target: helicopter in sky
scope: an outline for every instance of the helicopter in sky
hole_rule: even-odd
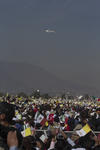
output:
[[[56,31],[54,30],[46,29],[45,32],[48,33],[56,33]]]

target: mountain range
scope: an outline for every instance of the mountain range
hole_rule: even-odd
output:
[[[22,92],[31,93],[33,89],[39,89],[43,92],[55,93],[62,92],[66,90],[67,91],[71,91],[78,94],[81,93],[85,93],[96,94],[98,93],[96,89],[92,87],[89,87],[84,85],[80,85],[69,81],[65,81],[59,78],[46,70],[42,68],[41,67],[26,63],[6,62],[0,62],[0,91],[5,92],[9,92],[13,93]]]

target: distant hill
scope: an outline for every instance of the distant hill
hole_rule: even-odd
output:
[[[79,93],[81,92],[86,93],[91,92],[89,93],[97,92],[92,88],[91,88],[80,85],[75,84],[68,81],[64,81],[61,79],[52,74],[40,67],[25,63],[16,63],[0,62],[0,91],[6,92],[8,92],[6,91],[15,93],[18,92],[24,92],[31,93],[33,89],[39,89],[43,91],[44,92],[56,92],[63,91],[64,89],[68,90],[72,90],[74,92]]]

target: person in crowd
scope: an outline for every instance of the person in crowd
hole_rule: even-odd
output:
[[[3,149],[4,147],[4,150],[8,149],[13,150],[17,150],[17,146],[18,148],[21,144],[23,138],[22,137],[21,133],[15,129],[12,125],[12,120],[15,115],[15,110],[13,109],[15,109],[13,105],[6,102],[2,102],[1,104],[0,102],[0,145]],[[15,146],[14,144],[15,141]],[[17,141],[18,139],[18,143]]]
[[[100,131],[100,104],[95,101],[91,99],[89,101],[83,100],[81,101],[76,98],[77,99],[71,100],[62,100],[58,98],[43,99],[43,98],[36,99],[31,97],[28,98],[11,96],[8,98],[4,97],[6,98],[1,99],[0,108],[0,148],[6,150],[76,150],[74,149],[79,150],[77,149],[84,150],[96,150],[100,149],[100,134],[95,135],[94,131]],[[86,125],[90,126],[91,131],[85,135],[84,136],[80,136],[77,134],[77,130],[81,130]],[[67,132],[69,132],[72,131],[71,135]]]

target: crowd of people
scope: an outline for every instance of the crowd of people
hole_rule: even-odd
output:
[[[81,100],[77,98],[75,98],[72,100],[64,99],[56,97],[49,98],[48,100],[46,99],[41,98],[41,97],[37,99],[33,97],[27,97],[27,98],[15,96],[6,96],[4,97],[0,97],[0,150],[100,150],[100,102],[96,100],[90,99],[87,100],[83,99]]]

